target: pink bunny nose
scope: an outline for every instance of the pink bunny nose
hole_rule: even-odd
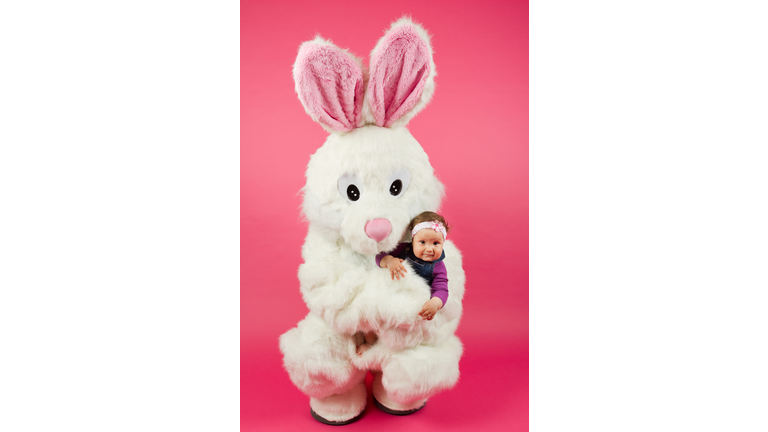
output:
[[[365,226],[365,231],[369,238],[373,238],[377,243],[386,238],[391,231],[391,224],[387,219],[379,218],[368,221]]]

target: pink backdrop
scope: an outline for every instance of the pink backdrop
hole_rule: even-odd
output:
[[[294,91],[291,69],[300,43],[320,34],[368,61],[369,53],[390,23],[403,15],[409,15],[432,33],[437,89],[431,103],[409,123],[409,129],[428,154],[437,175],[446,186],[447,195],[441,211],[454,228],[452,239],[463,252],[467,279],[464,313],[457,333],[466,348],[460,364],[461,378],[456,387],[431,398],[424,410],[408,417],[396,417],[380,412],[370,403],[362,420],[344,427],[348,430],[515,430],[528,430],[528,1],[389,1],[381,4],[355,1],[244,1],[241,7],[241,430],[329,430],[310,417],[308,399],[292,384],[282,366],[277,337],[294,326],[308,313],[299,293],[297,269],[301,262],[300,249],[308,226],[299,218],[300,191],[309,157],[325,140],[327,133],[306,115]]]

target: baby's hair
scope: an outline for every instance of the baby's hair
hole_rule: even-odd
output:
[[[416,216],[410,223],[408,227],[408,233],[410,234],[415,226],[420,223],[424,222],[437,221],[441,223],[445,228],[446,234],[450,232],[451,228],[442,216],[434,212],[426,211]]]

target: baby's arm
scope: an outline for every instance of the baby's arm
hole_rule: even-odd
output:
[[[433,270],[433,280],[431,286],[431,299],[424,304],[418,315],[422,317],[422,319],[431,320],[439,309],[441,309],[448,299],[448,289],[447,285],[448,281],[446,268],[443,262],[437,262]]]
[[[407,270],[402,264],[403,259],[395,258],[405,249],[405,244],[401,243],[392,253],[392,256],[383,252],[376,256],[376,262],[379,267],[389,269],[393,280],[397,277],[398,280],[403,277],[404,277]]]
[[[441,301],[441,307],[446,304],[449,296],[448,285],[447,270],[445,265],[442,261],[435,264],[433,271],[433,280],[431,286],[431,298],[439,298]]]
[[[438,310],[442,308],[442,302],[440,298],[436,297],[433,297],[425,303],[422,308],[418,315],[423,319],[427,320],[431,320],[435,315]]]
[[[380,267],[389,269],[393,280],[396,278],[398,279],[405,277],[405,273],[407,270],[402,263],[405,260],[397,258],[390,255],[386,255],[380,262]]]

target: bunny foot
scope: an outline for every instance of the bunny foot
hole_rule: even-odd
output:
[[[356,385],[350,390],[342,394],[336,394],[321,399],[312,397],[310,400],[311,414],[313,418],[322,423],[332,425],[345,425],[357,421],[363,416],[366,406],[366,401],[367,397],[366,392],[365,383],[361,382]]]
[[[382,383],[382,373],[375,373],[372,386],[373,394],[373,400],[376,407],[389,414],[402,416],[412,414],[422,409],[426,404],[427,399],[426,398],[413,401],[406,403],[400,403],[393,400],[387,395]]]

